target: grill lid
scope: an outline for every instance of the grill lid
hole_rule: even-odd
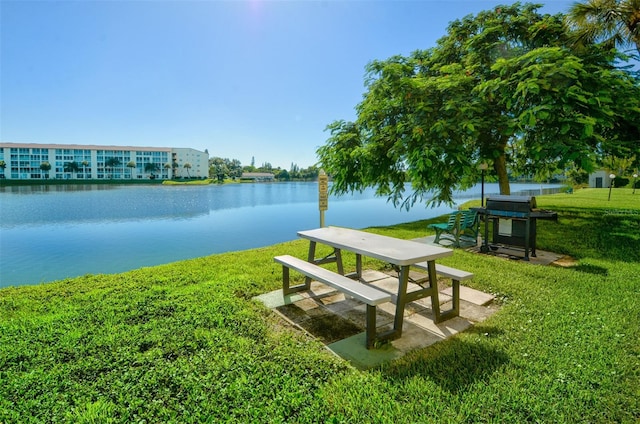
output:
[[[535,196],[520,196],[498,195],[487,197],[486,204],[487,209],[521,211],[529,211],[537,207]]]

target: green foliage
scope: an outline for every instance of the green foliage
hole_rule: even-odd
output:
[[[458,250],[442,263],[475,273],[468,285],[497,295],[501,311],[465,332],[376,369],[360,372],[331,354],[322,345],[280,319],[252,297],[281,287],[281,270],[272,257],[286,253],[305,258],[309,244],[299,240],[247,251],[226,253],[112,275],[90,275],[41,285],[1,289],[0,299],[0,422],[244,422],[339,423],[362,422],[401,423],[428,422],[568,422],[587,423],[636,422],[640,419],[638,327],[640,281],[637,270],[640,259],[640,212],[637,193],[625,188],[614,188],[609,202],[606,189],[578,190],[574,193],[537,197],[539,207],[559,211],[559,222],[539,221],[538,248],[571,255],[577,261],[569,267],[541,266]],[[374,228],[367,231],[409,239],[425,236],[428,223],[442,220],[438,219]],[[386,264],[363,258],[365,267],[382,269]],[[355,265],[355,255],[345,254],[345,267],[350,271]]]
[[[573,164],[570,164],[568,169],[566,170],[565,175],[570,182],[574,185],[579,186],[579,185],[588,184],[589,176],[588,172],[582,169],[577,167]]]
[[[151,162],[146,162],[144,165],[144,170],[146,173],[150,173],[152,175],[159,170],[159,165],[155,163]]]
[[[110,157],[105,159],[105,167],[112,168],[119,166],[122,163],[120,159],[116,157]]]
[[[66,162],[63,167],[64,172],[75,173],[79,172],[81,168],[81,165],[77,162],[75,161],[71,161],[73,162]]]
[[[608,48],[634,46],[640,55],[640,1],[636,0],[589,0],[573,3],[566,20],[572,30],[572,39],[579,45],[588,45],[594,43],[601,43]]]
[[[366,94],[357,108],[356,122],[337,121],[327,125],[331,137],[317,151],[322,166],[333,178],[333,193],[343,193],[375,186],[376,193],[408,208],[426,198],[428,204],[452,203],[453,190],[466,189],[479,180],[478,163],[490,164],[489,177],[497,177],[503,194],[509,194],[508,172],[531,174],[561,169],[570,162],[585,170],[593,169],[598,158],[607,155],[628,156],[640,150],[640,83],[628,73],[615,68],[615,54],[597,47],[573,50],[561,17],[538,14],[536,5],[515,3],[511,6],[502,6],[450,23],[447,34],[431,49],[371,62],[367,67]],[[411,193],[405,193],[405,181],[411,181]]]
[[[236,159],[231,160],[227,158],[214,157],[209,159],[209,173],[210,177],[215,178],[219,180],[223,180],[226,178],[239,178],[242,174],[243,170],[240,161]]]

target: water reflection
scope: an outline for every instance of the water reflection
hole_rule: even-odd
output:
[[[296,231],[317,227],[319,223],[317,183],[267,183],[200,186],[133,186],[101,185],[0,187],[0,286],[32,284],[91,273],[113,273],[217,253],[254,248],[296,239]],[[429,209],[417,205],[409,211],[396,209],[383,198],[376,198],[371,189],[360,193],[340,197],[330,196],[328,210],[325,215],[325,224],[357,228],[388,225],[430,218],[448,213],[452,209],[447,206]],[[458,199],[480,198],[480,187],[459,194]],[[497,185],[485,185],[485,193],[498,193]],[[537,189],[536,184],[519,188]]]

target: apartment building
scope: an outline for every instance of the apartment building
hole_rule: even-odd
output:
[[[13,143],[1,142],[0,147],[0,167],[0,178],[13,179],[86,179],[170,179],[176,177],[190,177],[201,178],[208,177],[208,153],[188,148],[171,148],[61,144]]]

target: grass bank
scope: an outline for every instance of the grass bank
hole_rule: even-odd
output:
[[[221,254],[113,275],[89,275],[42,285],[0,289],[0,422],[290,422],[379,423],[452,422],[509,422],[632,423],[640,421],[640,275],[640,194],[617,188],[608,202],[606,190],[589,189],[567,195],[537,196],[538,206],[559,211],[559,222],[538,222],[538,248],[566,254],[577,260],[572,267],[545,267],[460,251],[441,262],[476,273],[470,286],[497,295],[503,307],[496,315],[449,340],[413,352],[397,361],[369,371],[358,371],[328,352],[321,344],[288,326],[251,297],[280,288],[281,271],[271,258],[286,253],[305,258],[307,246],[301,239],[259,249]],[[427,232],[428,220],[368,230],[401,238],[423,237]],[[366,267],[382,268],[385,264],[367,259]],[[345,266],[354,267],[355,257],[345,254]]]

